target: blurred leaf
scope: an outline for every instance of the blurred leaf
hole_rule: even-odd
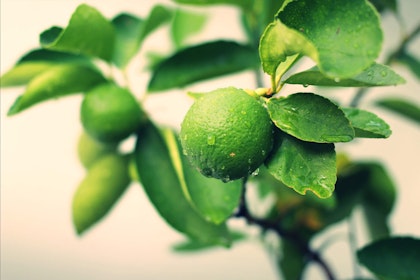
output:
[[[79,137],[77,145],[77,152],[79,160],[86,169],[90,169],[93,165],[96,162],[102,157],[111,153],[115,153],[118,145],[114,143],[110,144],[106,144],[102,142],[99,142],[91,137],[85,132],[83,131]]]
[[[279,259],[278,264],[282,275],[285,280],[294,280],[302,278],[302,274],[306,265],[305,255],[294,243],[287,240],[283,238],[281,242],[281,256]]]
[[[416,77],[418,79],[420,79],[420,62],[417,58],[410,54],[406,52],[403,52],[397,57],[398,61],[406,65]]]
[[[370,112],[356,108],[341,108],[350,122],[355,131],[355,137],[372,138],[388,138],[392,133],[388,124],[380,118],[374,114]]]
[[[284,83],[323,86],[352,87],[362,87],[385,86],[395,85],[405,83],[404,79],[387,66],[376,63],[350,79],[333,79],[326,76],[316,67],[310,69],[303,72],[297,73],[292,75],[284,81]]]
[[[182,87],[192,83],[249,69],[257,68],[258,62],[258,58],[252,48],[248,46],[241,45],[235,42],[227,41],[214,41],[186,48],[176,53],[158,65],[153,73],[148,86],[148,91],[161,91],[173,88]]]
[[[337,175],[337,180],[335,187],[334,193],[336,200],[336,207],[324,210],[322,216],[325,227],[341,221],[349,217],[354,208],[362,201],[364,194],[364,190],[365,182],[369,180],[370,172],[365,168],[356,163],[351,163]]]
[[[359,163],[360,166],[367,169],[369,173],[369,179],[365,181],[364,188],[365,193],[363,199],[362,204],[366,219],[366,223],[372,239],[377,239],[389,236],[390,232],[390,227],[388,224],[388,219],[395,204],[396,198],[396,188],[386,169],[379,163],[371,162],[373,163]]]
[[[103,218],[111,209],[121,196],[128,186],[131,180],[128,171],[128,158],[115,154],[110,154],[103,157],[93,164],[85,177],[80,184],[73,197],[73,220],[77,233],[81,234]]]
[[[406,100],[399,98],[384,98],[386,99],[381,99],[376,102],[376,105],[380,106],[400,115],[401,116],[405,117],[417,123],[418,124],[420,124],[420,107],[412,101]]]
[[[174,43],[176,48],[178,49],[184,46],[186,41],[190,36],[200,32],[205,23],[207,17],[203,14],[199,13],[185,10],[181,9],[177,9],[174,15],[171,27],[171,32],[172,40]]]
[[[220,4],[233,5],[238,6],[244,8],[249,8],[252,6],[253,2],[252,0],[172,0],[175,2],[181,4],[200,5],[215,5]]]
[[[295,137],[304,141],[322,143],[345,142],[351,141],[354,136],[354,131],[342,110],[328,99],[312,93],[296,93],[284,98],[273,98],[269,99],[267,106],[270,116],[276,126],[285,132]]]
[[[16,64],[16,65],[2,76],[0,81],[1,87],[18,86],[25,85],[37,75],[47,70],[54,65],[67,63],[80,64],[96,68],[88,58],[84,56],[41,49],[35,49],[25,54]]]
[[[144,21],[136,16],[130,14],[122,13],[117,16],[112,20],[112,24],[114,25],[116,33],[116,37],[114,50],[113,61],[118,67],[123,68],[128,64],[132,57],[136,54],[139,49],[140,45],[139,35]]]
[[[215,244],[211,243],[205,243],[190,239],[181,243],[175,244],[172,248],[175,252],[180,253],[192,253],[197,252],[208,249],[215,248]],[[246,235],[240,232],[230,232],[230,235],[233,242],[236,242],[242,240],[246,238]]]
[[[173,228],[202,243],[211,243],[225,246],[229,246],[231,241],[226,224],[216,225],[205,220],[195,211],[184,195],[179,174],[179,162],[173,162],[173,157],[170,153],[176,152],[174,149],[170,150],[166,141],[157,127],[150,123],[140,130],[135,152],[135,160],[139,177],[145,191],[154,206],[159,213]]]
[[[139,35],[140,43],[142,43],[144,39],[148,36],[154,31],[160,27],[165,23],[172,19],[173,15],[173,13],[171,9],[162,5],[155,5],[145,20]]]
[[[420,276],[420,240],[412,237],[392,237],[394,238],[385,239],[374,242],[357,251],[357,257],[360,263],[367,268],[379,278],[389,280],[417,280]]]
[[[114,50],[115,31],[111,23],[98,11],[94,8],[85,4],[80,4],[72,15],[67,27],[64,29],[54,27],[42,33],[40,37],[41,45],[46,49],[81,54],[101,58],[107,61],[111,61]]]
[[[333,144],[324,144],[305,142],[283,133],[279,132],[276,138],[275,146],[270,156],[265,163],[269,171],[274,177],[293,189],[297,192],[303,195],[309,190],[313,192],[321,198],[327,198],[331,196],[334,190],[336,179],[336,156]]]
[[[322,73],[329,77],[342,79],[353,77],[371,65],[379,54],[383,37],[378,16],[373,7],[363,0],[350,1],[344,0],[303,0],[301,1],[292,1],[279,11],[274,22],[266,28],[260,42],[260,55],[264,71],[270,75],[275,75],[277,67],[288,57],[297,53],[308,56],[314,60]]]
[[[8,115],[14,115],[34,105],[43,101],[64,96],[74,93],[78,93],[86,91],[106,81],[102,74],[91,68],[82,65],[72,64],[64,64],[49,67],[49,69],[38,75],[30,81],[24,93],[16,99],[13,105],[9,110]]]
[[[396,13],[397,9],[397,0],[369,0],[375,7],[379,12],[383,12],[384,10],[389,9]]]

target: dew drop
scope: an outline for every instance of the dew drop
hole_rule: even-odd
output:
[[[309,84],[303,84],[303,88],[304,86],[305,88],[309,86]]]
[[[253,171],[251,175],[253,176],[257,176],[259,173],[259,168],[258,168],[254,171]]]
[[[387,72],[385,71],[381,71],[381,73],[380,73],[382,77],[386,77],[387,76]]]
[[[340,82],[340,78],[336,77],[335,79],[334,77],[334,82],[339,83]]]

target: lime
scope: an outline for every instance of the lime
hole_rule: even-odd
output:
[[[271,120],[266,109],[257,97],[251,96],[244,91],[233,87],[229,87],[216,90],[205,94],[196,100],[187,113],[181,125],[180,137],[184,153],[192,164],[205,176],[217,178],[226,182],[247,176],[257,169],[264,161],[271,150],[273,143],[273,129]]]
[[[81,106],[81,121],[87,133],[92,137],[103,142],[117,142],[123,140],[138,129],[144,119],[145,115],[136,99],[129,91],[114,84],[107,84],[96,87],[85,95],[84,99]]]

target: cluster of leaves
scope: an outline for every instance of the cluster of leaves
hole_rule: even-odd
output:
[[[374,62],[380,52],[383,37],[378,13],[370,3],[364,0],[345,1],[321,0],[280,1],[222,0],[174,0],[178,4],[205,5],[224,4],[233,5],[241,10],[243,26],[248,39],[247,43],[225,40],[217,40],[190,46],[185,43],[189,36],[199,31],[205,20],[202,16],[177,7],[156,5],[144,19],[124,12],[109,20],[93,7],[83,4],[76,8],[66,28],[53,27],[40,34],[40,48],[28,52],[1,79],[1,87],[26,86],[24,93],[16,99],[7,114],[14,115],[44,101],[78,93],[85,94],[99,88],[107,90],[106,84],[123,88],[110,73],[116,70],[125,73],[132,60],[139,52],[146,38],[164,24],[169,24],[175,52],[151,64],[152,75],[147,88],[148,94],[186,86],[193,83],[246,70],[263,71],[270,77],[271,87],[254,91],[266,98],[268,112],[277,129],[275,147],[257,176],[227,183],[204,177],[187,164],[182,152],[176,131],[159,126],[149,117],[133,132],[137,140],[134,151],[124,155],[118,150],[119,143],[103,141],[87,134],[82,135],[79,144],[80,158],[88,173],[76,191],[73,201],[73,220],[79,235],[102,219],[115,204],[133,179],[140,181],[151,202],[168,224],[188,237],[190,241],[175,248],[180,251],[201,249],[216,245],[229,247],[234,240],[245,238],[228,227],[228,220],[233,217],[242,217],[266,230],[275,230],[283,240],[279,265],[286,279],[298,279],[309,260],[323,262],[309,247],[311,239],[329,226],[347,218],[355,207],[362,207],[373,240],[390,236],[388,218],[395,201],[396,189],[384,167],[378,162],[354,162],[335,152],[335,143],[348,142],[356,138],[388,138],[392,132],[386,122],[371,112],[341,105],[319,94],[298,92],[285,97],[279,96],[284,85],[294,84],[335,87],[369,87],[401,84],[405,81],[388,66]],[[359,261],[379,276],[405,280],[403,273],[396,276],[376,267],[372,260],[389,247],[391,256],[398,256],[394,249],[402,242],[409,252],[420,245],[415,239],[391,239],[359,251]],[[257,190],[256,203],[270,197],[274,197],[267,213],[257,219],[249,210],[245,192],[249,181]],[[381,105],[419,121],[420,109],[413,105],[407,112],[407,101],[399,100],[380,100]],[[406,64],[418,75],[418,64],[402,47],[393,59]],[[304,56],[311,58],[316,65],[306,71],[290,74],[289,70]],[[394,1],[372,1],[381,10],[397,10]],[[407,270],[416,275],[415,264]],[[418,253],[411,261],[419,259]]]

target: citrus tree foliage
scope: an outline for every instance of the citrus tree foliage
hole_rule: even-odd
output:
[[[65,27],[53,26],[41,33],[39,48],[27,51],[1,78],[1,87],[25,86],[22,94],[18,96],[8,112],[9,116],[22,113],[39,103],[73,94],[84,95],[80,113],[84,131],[78,144],[79,159],[86,169],[86,175],[75,192],[73,200],[73,221],[77,234],[83,234],[104,218],[132,182],[139,182],[155,208],[168,225],[187,236],[188,241],[173,248],[179,251],[193,251],[216,246],[230,247],[233,243],[246,238],[246,234],[238,232],[228,224],[231,219],[240,218],[260,227],[262,240],[268,232],[274,232],[281,242],[276,247],[280,272],[285,279],[300,279],[309,262],[320,265],[328,279],[337,279],[319,251],[310,246],[311,240],[330,226],[348,218],[354,208],[360,207],[367,222],[371,240],[378,240],[357,252],[358,261],[380,279],[419,279],[420,241],[412,237],[393,237],[388,218],[394,206],[397,190],[385,167],[379,161],[361,162],[336,151],[338,143],[342,147],[359,138],[387,138],[391,136],[391,127],[375,113],[358,108],[359,99],[372,87],[400,85],[406,81],[390,67],[397,61],[419,78],[419,62],[406,46],[419,32],[419,27],[402,41],[400,47],[382,63],[378,60],[384,39],[380,12],[398,13],[398,4],[391,0],[295,0],[238,1],[234,0],[174,0],[172,5],[156,5],[144,18],[124,12],[108,19],[96,8],[83,4],[76,8]],[[110,69],[124,73],[140,51],[144,41],[158,29],[165,26],[169,28],[174,48],[171,54],[149,59],[150,79],[146,89],[146,95],[182,88],[186,91],[191,84],[243,71],[255,72],[257,83],[253,89],[237,89],[228,84],[214,104],[204,106],[208,112],[189,111],[187,129],[193,129],[195,134],[177,131],[160,124],[144,112],[142,103],[130,87],[114,78]],[[210,5],[232,5],[240,11],[247,41],[223,40],[205,41],[192,45],[187,44],[189,37],[200,32],[206,20],[203,15],[185,9],[189,4],[204,9]],[[396,97],[376,100],[377,105],[420,123],[420,108],[411,102]],[[323,87],[338,88],[349,87],[357,89],[357,93],[350,104],[342,104],[322,93]],[[253,123],[251,129],[267,128],[264,140],[250,133],[253,147],[238,143],[247,125]],[[247,108],[241,109],[244,94],[260,110],[263,117],[249,119]],[[314,92],[305,91],[284,95],[281,90],[289,84],[314,85]],[[264,215],[255,215],[248,205],[261,202],[268,197],[272,201]],[[221,170],[203,170],[203,166],[228,162],[229,156],[249,162],[219,166]],[[238,144],[241,152],[253,151],[263,140],[267,143],[262,154],[236,154],[233,150]],[[135,149],[123,152],[119,148],[119,144],[129,137],[136,138]],[[312,61],[313,67],[297,73],[293,67],[305,57]],[[204,88],[202,92],[189,94],[202,103],[210,91]],[[204,139],[194,151],[190,146],[191,136]],[[246,194],[247,188],[254,188],[256,196],[252,202]],[[231,173],[238,165],[248,166],[244,173]],[[211,135],[196,126],[214,125]],[[215,152],[232,149],[225,159]],[[222,105],[226,107],[227,117],[220,112]],[[192,161],[187,155],[197,150]],[[229,91],[239,95],[233,101]],[[198,123],[194,122],[195,115],[200,115]],[[264,85],[263,74],[270,83]]]

